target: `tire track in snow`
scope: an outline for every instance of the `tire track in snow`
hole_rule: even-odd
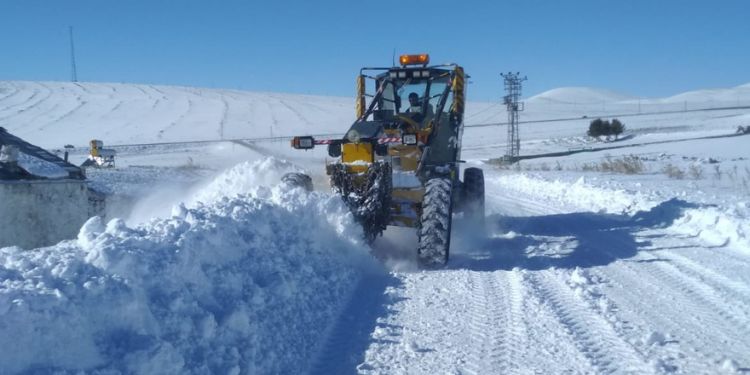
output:
[[[550,280],[550,276],[536,272],[529,274],[528,279],[533,290],[541,301],[545,301],[574,340],[580,352],[586,356],[598,373],[620,373],[637,374],[654,373],[653,368],[649,366],[641,355],[615,331],[603,317],[595,312],[560,280]]]
[[[1,103],[7,99],[12,97],[18,94],[20,90],[17,89],[17,86],[13,85],[8,85],[3,87],[6,88],[9,93],[0,97],[0,103]]]
[[[2,116],[0,116],[0,121],[4,121],[27,111],[33,108],[40,103],[52,96],[52,91],[44,85],[36,84],[38,86],[46,90],[46,96],[40,99],[35,101],[35,100],[40,94],[41,90],[31,88],[33,89],[32,94],[21,102],[9,106],[2,109],[2,111],[7,111],[9,110],[14,108],[16,112]],[[16,109],[15,108],[20,107],[20,109]]]
[[[164,92],[153,85],[149,85],[148,87],[152,90],[156,92],[161,98],[162,100],[166,100],[167,98],[167,97]]]
[[[689,273],[684,272],[668,262],[659,261],[660,259],[649,254],[648,253],[646,261],[654,261],[649,264],[654,265],[651,275],[661,280],[666,285],[671,285],[683,295],[687,296],[689,300],[698,302],[697,304],[701,306],[713,306],[714,312],[724,319],[729,321],[735,325],[735,329],[740,330],[745,337],[750,337],[750,330],[747,329],[747,323],[750,322],[750,313],[747,305],[734,303],[734,298],[728,296],[724,293],[722,288],[713,288],[701,280],[700,276],[696,277],[691,277]]]
[[[143,88],[139,85],[133,85],[134,88],[139,91],[144,95],[150,99],[151,97],[151,95]]]
[[[85,101],[82,101],[80,97],[76,97],[77,103],[75,106],[59,116],[57,118],[47,122],[39,128],[42,129],[61,121],[66,119],[72,116],[75,112],[79,110],[89,102]]]
[[[75,82],[74,85],[81,89],[81,91],[85,94],[90,95],[92,94],[88,88],[84,86],[77,82]],[[94,85],[92,84],[88,84],[92,86]]]
[[[641,267],[650,263],[637,263],[641,269],[636,270],[626,262],[620,262],[617,267],[610,266],[602,269],[592,270],[592,273],[613,284],[617,288],[607,295],[620,307],[619,315],[632,324],[639,327],[637,331],[645,335],[655,332],[665,333],[671,338],[669,347],[662,348],[670,361],[675,361],[676,368],[689,373],[715,373],[718,365],[724,359],[721,355],[728,354],[737,359],[743,358],[747,348],[741,345],[731,353],[723,353],[719,355],[713,351],[715,340],[732,340],[735,344],[743,342],[744,336],[737,336],[733,331],[735,327],[727,327],[723,322],[716,318],[710,308],[693,302],[688,298],[674,298],[680,295],[679,288],[669,284],[666,280],[653,276],[650,268]],[[703,328],[708,325],[712,328],[711,332],[705,332]],[[739,346],[732,344],[729,348]]]
[[[17,128],[24,128],[29,125],[33,125],[36,120],[48,114],[52,113],[60,108],[62,101],[57,100],[53,104],[53,105],[45,110],[38,111],[34,114],[28,119],[22,122],[19,122],[18,119],[14,119],[14,122]],[[47,125],[43,125],[38,128],[38,130],[41,130]],[[41,101],[34,106],[37,107],[44,101]],[[50,95],[51,97],[51,90]]]
[[[187,107],[178,117],[178,118],[173,121],[168,125],[158,131],[158,134],[162,134],[178,125],[182,121],[194,110],[194,105],[192,99],[187,99]]]
[[[750,305],[750,285],[742,281],[734,280],[711,269],[700,264],[693,260],[674,251],[665,251],[661,252],[665,257],[671,261],[674,266],[696,278],[702,282],[708,284],[713,288],[719,289],[727,293],[731,294],[730,300],[742,300],[746,305]]]
[[[22,126],[26,126],[31,125],[38,119],[55,112],[61,108],[61,101],[58,101],[51,107],[46,110],[36,114],[35,116],[24,122]],[[38,130],[42,130],[55,121],[48,121],[37,128]]]
[[[308,125],[312,125],[310,121],[301,114],[300,111],[295,108],[287,103],[286,103],[285,99],[274,96],[270,96],[273,98],[280,104],[292,113],[304,123]]]
[[[506,353],[508,363],[521,373],[529,371],[519,371],[524,369],[519,367],[519,364],[523,364],[523,353],[526,349],[528,344],[528,331],[526,325],[527,324],[524,318],[525,314],[523,307],[523,295],[524,291],[523,280],[523,276],[517,269],[504,273],[507,279],[508,291],[507,295],[510,308],[509,332],[510,338],[507,352]],[[495,273],[498,278],[501,273]]]
[[[498,288],[505,289],[506,285],[497,285],[489,272],[474,272],[469,274],[471,308],[469,312],[470,327],[472,340],[471,351],[468,358],[467,372],[475,375],[487,373],[488,369],[497,368],[506,372],[510,364],[502,361],[501,354],[505,349],[506,341],[504,337],[509,325],[506,309],[499,309],[505,299],[498,295]]]
[[[472,308],[469,314],[471,334],[473,341],[472,350],[469,356],[470,361],[465,370],[472,374],[484,374],[498,372],[505,374],[521,374],[529,372],[529,368],[524,368],[522,351],[526,346],[526,331],[522,308],[523,301],[522,294],[522,287],[518,271],[498,271],[494,272],[474,272],[470,273],[471,304]]]
[[[747,310],[729,309],[736,315],[729,320],[722,316],[726,300],[735,306],[748,307],[737,301],[747,300],[746,288],[741,281],[730,280],[730,276],[747,269],[747,257],[740,258],[729,249],[722,249],[723,264],[730,263],[727,274],[706,272],[700,266],[691,268],[688,262],[675,261],[665,270],[664,263],[643,257],[650,251],[639,246],[636,257],[626,260],[620,260],[602,267],[588,268],[590,272],[602,280],[608,280],[610,284],[602,296],[587,296],[589,305],[596,310],[598,302],[610,303],[611,311],[603,312],[609,320],[612,328],[638,352],[647,358],[652,366],[649,372],[717,373],[725,360],[745,361],[750,344],[747,340],[747,319],[737,330],[737,318],[741,319]],[[524,214],[544,214],[559,213],[558,209],[547,204],[527,204],[521,200],[500,199],[499,206],[504,210],[506,205]],[[650,230],[666,240],[668,245],[695,241],[671,232],[668,227]],[[600,242],[598,247],[616,259],[623,248],[632,244]],[[710,261],[712,256],[695,252],[690,258],[693,266],[702,261]],[[632,235],[636,238],[645,231],[633,226]],[[677,254],[677,250],[658,250],[659,254]],[[716,350],[723,347],[730,347],[725,353]],[[696,248],[706,251],[704,246],[696,244]],[[501,191],[509,190],[501,186],[497,190]],[[714,308],[721,309],[719,313],[714,312]],[[747,367],[747,362],[739,365]],[[715,289],[722,290],[715,294]]]
[[[688,259],[676,261],[675,254],[670,254],[671,262],[657,262],[657,266],[663,270],[669,277],[682,279],[681,285],[685,287],[685,293],[695,297],[710,305],[716,306],[720,315],[736,324],[750,338],[750,331],[746,325],[750,320],[750,288],[746,285],[732,281],[704,267],[686,266]]]

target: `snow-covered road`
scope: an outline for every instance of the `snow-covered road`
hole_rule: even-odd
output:
[[[696,209],[694,204],[672,199],[631,216],[592,212],[571,202],[554,202],[530,189],[509,187],[498,176],[490,181],[489,207],[501,214],[491,215],[489,236],[482,241],[457,238],[449,268],[427,272],[395,272],[388,278],[361,287],[345,319],[341,319],[331,341],[340,361],[335,369],[368,374],[438,374],[623,373],[673,373],[700,374],[749,371],[750,335],[750,259],[740,248],[706,245],[700,238],[677,233],[672,226],[685,209]],[[362,341],[362,327],[369,327],[369,346],[363,351],[362,345],[342,345],[342,341]],[[312,373],[326,373],[316,366]]]

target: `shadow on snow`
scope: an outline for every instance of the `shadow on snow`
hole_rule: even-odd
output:
[[[552,268],[563,268],[590,267],[606,265],[618,260],[631,258],[637,254],[640,249],[650,246],[650,241],[636,241],[635,232],[668,227],[681,216],[684,209],[695,208],[700,206],[674,198],[661,203],[648,211],[642,211],[632,216],[584,212],[525,217],[507,217],[500,215],[492,215],[486,219],[491,233],[506,233],[510,235],[485,238],[477,240],[458,233],[457,244],[449,267],[455,269],[468,269],[481,271],[508,270],[518,267],[522,269],[537,270]]]
[[[403,328],[377,321],[379,317],[388,315],[390,307],[401,300],[386,292],[388,288],[398,288],[401,284],[399,279],[383,271],[382,273],[376,271],[368,275],[364,275],[353,293],[352,297],[329,333],[324,346],[311,367],[309,374],[358,374],[357,366],[364,362],[366,350],[373,343],[386,343],[391,341],[385,339],[376,339],[370,336],[377,328],[399,330]]]

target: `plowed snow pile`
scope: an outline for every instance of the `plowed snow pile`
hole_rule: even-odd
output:
[[[664,199],[664,192],[656,191],[643,187],[639,190],[629,190],[616,186],[611,186],[608,180],[597,180],[593,183],[581,177],[574,182],[545,178],[538,176],[523,174],[512,174],[489,180],[489,184],[506,189],[515,190],[525,195],[544,198],[544,203],[562,206],[571,206],[586,210],[604,213],[633,215],[637,221],[640,214],[653,209],[658,205],[676,201],[676,198]],[[750,202],[742,201],[729,205],[686,203],[686,207],[679,217],[669,225],[670,229],[676,232],[700,238],[713,246],[730,246],[747,251],[750,247]],[[679,196],[679,192],[670,192],[669,196]],[[657,221],[660,214],[657,209]]]
[[[359,234],[345,206],[335,197],[287,187],[258,184],[290,167],[271,158],[254,164],[241,164],[216,179],[197,195],[201,202],[176,206],[173,216],[128,228],[119,218],[106,223],[92,217],[81,230],[77,240],[63,242],[55,246],[28,251],[13,247],[0,250],[0,372],[71,370],[112,370],[116,373],[164,374],[205,373],[299,373],[309,366],[325,330],[333,323],[363,272],[370,267],[368,252],[358,242]]]

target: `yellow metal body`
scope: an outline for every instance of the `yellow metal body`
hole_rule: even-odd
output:
[[[464,110],[465,98],[465,75],[464,71],[462,67],[457,66],[455,69],[455,74],[454,78],[452,82],[452,89],[454,97],[454,100],[451,107],[451,111],[458,114],[463,114]]]
[[[357,118],[361,118],[364,114],[366,110],[365,97],[365,87],[366,89],[365,81],[365,77],[362,75],[358,75],[356,82],[356,98],[355,109]]]
[[[100,156],[99,149],[103,146],[103,142],[99,140],[94,139],[90,141],[90,154],[92,157],[96,157]]]
[[[342,163],[346,165],[348,170],[355,173],[363,173],[367,171],[369,164],[374,162],[373,146],[369,143],[344,143],[342,146],[342,154],[341,152]]]

